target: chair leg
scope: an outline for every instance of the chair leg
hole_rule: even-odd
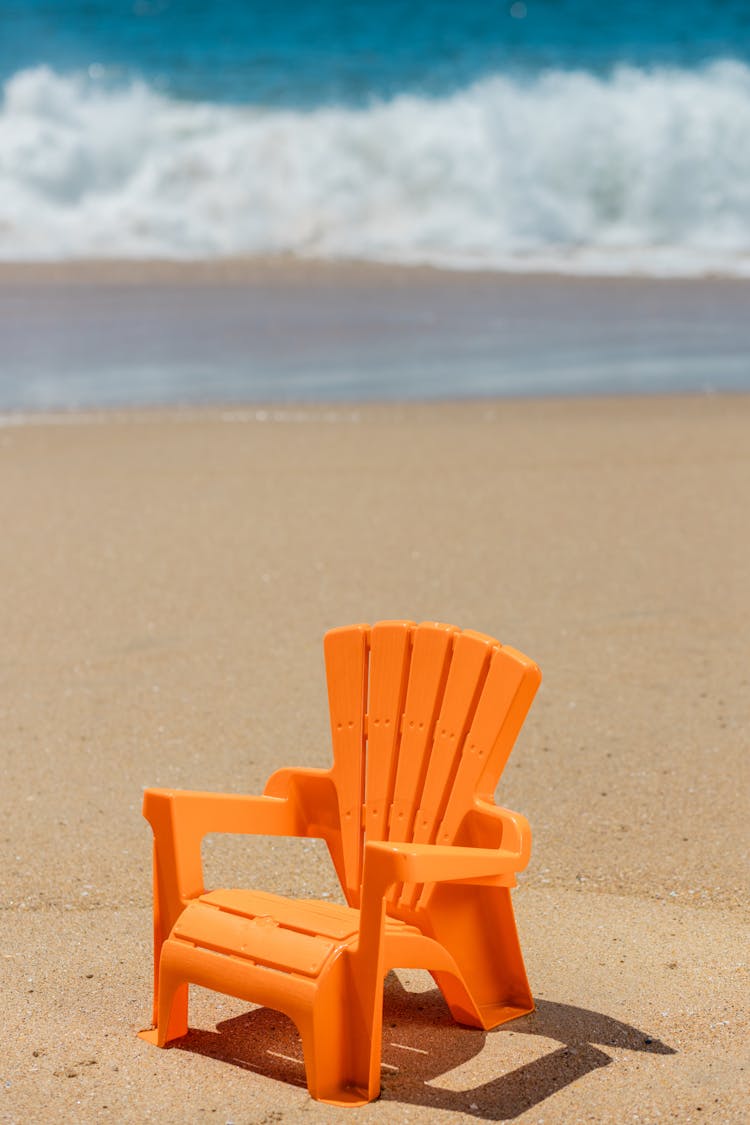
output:
[[[162,948],[162,953],[159,966],[155,1028],[149,1031],[141,1032],[141,1037],[161,1047],[165,1046],[170,1041],[186,1035],[188,1030],[188,1011],[189,983],[169,963],[169,943],[165,943]]]
[[[382,1016],[377,1017],[374,1027],[368,1029],[362,1020],[354,994],[346,984],[347,958],[339,957],[321,981],[312,1006],[293,1016],[301,1036],[309,1093],[315,1099],[332,1105],[347,1106],[363,1105],[378,1097],[380,1090],[380,1067],[382,1040]]]
[[[175,982],[171,989],[162,984],[159,997],[159,1009],[154,1028],[139,1032],[139,1037],[159,1047],[164,1047],[168,1042],[182,1037],[188,1033],[188,982]]]
[[[433,974],[457,1022],[488,1029],[533,1010],[534,1004],[529,987],[517,933],[510,894],[507,888],[477,887],[471,899],[463,897],[460,910],[453,900],[454,888],[444,885],[435,889],[430,905],[431,930],[436,938],[454,958],[461,975],[460,981],[453,976],[438,972]]]
[[[163,1043],[161,1045],[174,1039],[180,1038],[187,1034],[188,1028],[188,1006],[189,986],[187,982],[177,983],[172,986],[170,981],[171,998],[168,992],[163,1010],[166,1010],[166,1016],[162,1016],[159,1026],[165,1026],[166,1030]]]
[[[484,1027],[481,1011],[463,982],[462,978],[454,974],[442,971],[431,971],[431,975],[441,992],[454,1020],[463,1026],[479,1028]]]
[[[347,1060],[347,1044],[343,1043],[339,1034],[334,1034],[329,1012],[324,1027],[304,1026],[305,1020],[298,1025],[302,1041],[308,1089],[311,1097],[321,1102],[336,1106],[362,1106],[378,1097],[380,1090],[379,1082],[371,1089],[368,1082],[369,1058],[365,1062],[363,1073],[355,1075]]]

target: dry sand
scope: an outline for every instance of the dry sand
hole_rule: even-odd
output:
[[[750,559],[750,396],[722,396],[129,414],[48,418],[0,426],[2,842],[0,1121],[251,1122],[294,1121],[744,1122],[747,1118],[747,857]],[[308,1100],[294,1027],[276,1014],[195,990],[190,1035],[179,1048],[160,1052],[135,1037],[150,1015],[150,836],[139,809],[144,785],[256,791],[278,764],[327,764],[329,754],[321,637],[332,624],[402,616],[441,619],[494,634],[538,659],[546,678],[502,781],[498,798],[527,814],[536,836],[532,863],[514,896],[537,1012],[487,1035],[455,1027],[427,977],[403,972],[387,980],[382,1098],[360,1111],[335,1110]],[[315,844],[211,838],[205,849],[207,882],[336,893],[326,857]]]

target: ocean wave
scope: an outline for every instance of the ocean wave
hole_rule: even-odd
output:
[[[496,74],[442,99],[403,96],[365,108],[323,107],[302,111],[188,102],[168,98],[143,82],[113,88],[103,75],[62,75],[44,66],[19,72],[6,83],[0,109],[0,259],[131,258],[198,258],[278,254],[515,270],[688,275],[709,272],[750,276],[750,68],[740,62],[717,61],[695,70],[618,67],[606,78],[579,71],[551,71],[524,78]]]

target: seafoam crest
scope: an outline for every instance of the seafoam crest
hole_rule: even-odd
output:
[[[182,101],[166,97],[141,81],[114,87],[103,73],[64,76],[44,66],[19,72],[6,83],[0,108],[0,258],[7,260],[125,257],[193,258],[279,254],[528,271],[546,269],[583,273],[701,274],[750,275],[750,68],[739,62],[717,61],[699,69],[619,67],[603,78],[584,71],[549,71],[526,79],[496,74],[443,98],[399,97],[364,108],[320,107],[305,111]]]

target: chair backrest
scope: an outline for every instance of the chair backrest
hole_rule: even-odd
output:
[[[364,841],[370,839],[453,845],[478,797],[491,803],[496,785],[541,678],[538,666],[520,653],[483,634],[435,622],[383,621],[370,626],[363,624],[335,629],[326,634],[324,643],[334,759],[333,772],[338,790],[344,858],[344,892],[351,905],[359,902]],[[390,913],[399,913],[414,903],[414,888],[404,888],[391,902]]]

